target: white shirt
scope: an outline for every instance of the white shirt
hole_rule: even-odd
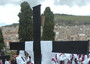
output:
[[[5,61],[5,64],[10,64],[9,61]]]
[[[17,59],[16,60],[17,64],[26,64],[26,58],[24,52],[24,50],[20,50],[19,52],[19,56],[15,58]]]
[[[77,54],[73,54],[74,56],[72,60],[72,64],[76,64],[75,62],[75,58],[76,60],[78,58]]]
[[[89,63],[88,62],[87,54],[86,56],[85,54],[84,61],[81,63],[85,64]]]
[[[70,60],[71,56],[70,58],[70,54],[64,54],[59,57],[59,61],[64,61],[65,64],[69,63],[68,62],[68,60]]]

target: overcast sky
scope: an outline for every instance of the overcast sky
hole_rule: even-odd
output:
[[[41,4],[41,13],[43,13],[43,12],[47,6],[49,6],[53,12],[54,13],[66,14],[77,15],[86,16],[90,16],[90,0],[0,0],[0,26],[6,25],[14,23],[18,23],[19,18],[17,17],[19,16],[17,16],[20,11],[20,4],[24,1],[28,1],[28,2],[32,8],[33,7],[37,5],[40,4]]]

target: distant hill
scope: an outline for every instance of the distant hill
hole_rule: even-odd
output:
[[[14,23],[9,25],[3,26],[5,27],[16,26],[20,24],[18,23]]]
[[[54,14],[55,18],[54,16],[55,22],[55,24],[64,25],[85,25],[90,24],[90,16],[77,16],[64,14]]]
[[[89,25],[90,23],[90,16],[77,16],[73,15],[61,14],[54,14],[54,16],[55,24],[62,25],[60,26],[71,25],[69,26],[78,25]],[[9,26],[7,27],[12,26],[16,26],[20,24],[18,23],[12,23],[14,24],[3,26],[5,27]]]

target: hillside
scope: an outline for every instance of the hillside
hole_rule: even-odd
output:
[[[61,26],[67,26],[65,25],[69,26],[80,25],[90,25],[90,16],[77,16],[64,14],[54,14],[55,25],[56,24],[57,24]],[[9,26],[16,26],[20,24],[18,23],[14,23],[10,25],[6,25],[6,27]]]
[[[55,14],[55,19],[54,17],[55,21],[55,24],[64,25],[85,25],[90,24],[90,16],[76,16],[63,14]]]
[[[19,23],[14,23],[9,25],[3,26],[5,27],[9,27],[14,26],[15,28],[18,24],[19,26]]]

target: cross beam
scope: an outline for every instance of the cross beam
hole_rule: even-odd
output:
[[[25,43],[23,42],[10,42],[10,50],[24,50],[25,48]]]
[[[89,41],[53,41],[52,44],[52,49],[53,47],[52,52],[68,53],[71,53],[74,54],[72,53],[77,54],[88,54],[89,52]],[[25,42],[10,42],[10,50],[25,50]],[[38,52],[38,51],[37,50],[37,52]]]
[[[77,54],[88,54],[89,52],[89,41],[54,41],[53,44],[53,52],[58,52],[67,53],[71,53],[74,54],[72,53]]]

